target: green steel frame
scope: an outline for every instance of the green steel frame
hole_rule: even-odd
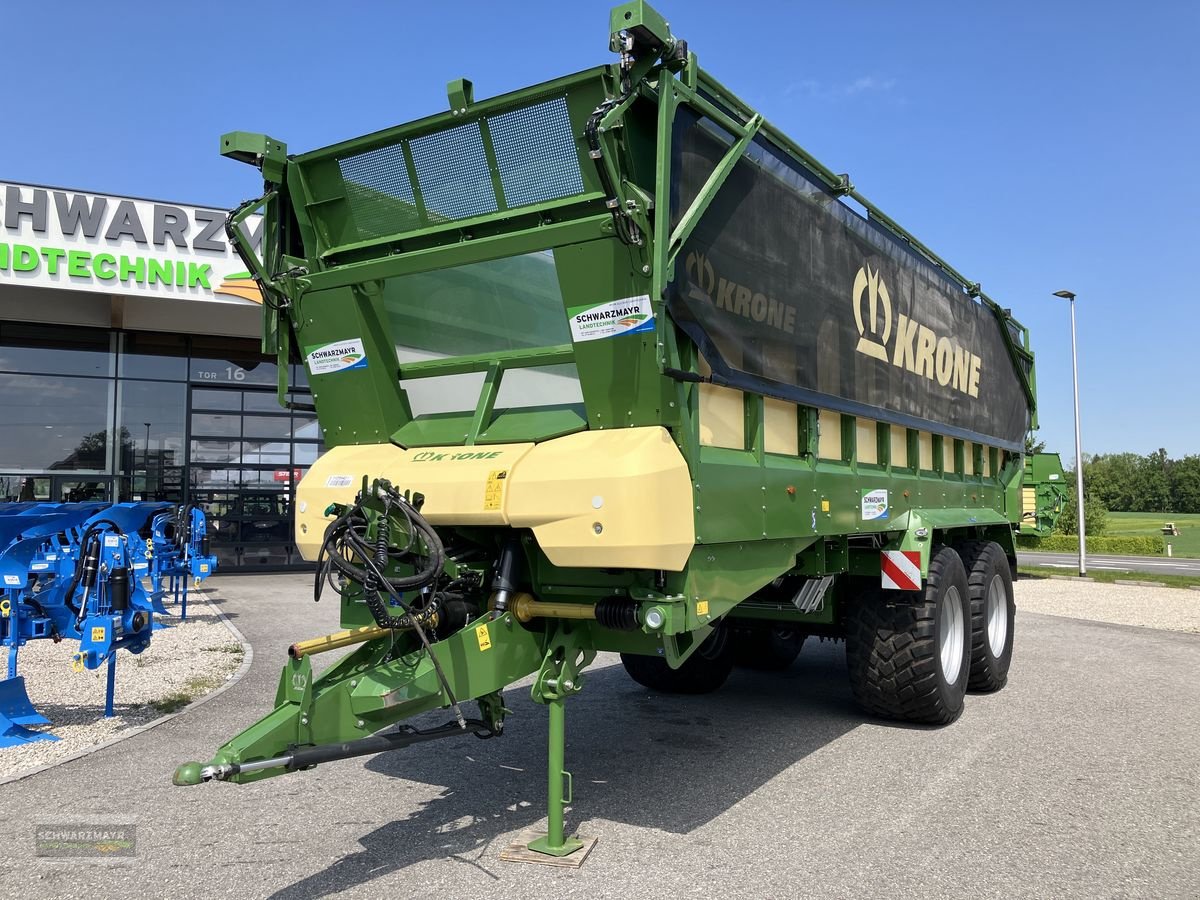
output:
[[[535,594],[550,600],[588,604],[615,593],[660,611],[663,626],[620,633],[586,621],[550,621],[542,632],[525,630],[511,615],[478,621],[434,646],[459,699],[475,698],[502,719],[501,688],[534,672],[533,699],[550,707],[550,826],[536,849],[559,856],[577,848],[564,833],[563,701],[583,685],[582,670],[599,649],[662,655],[674,666],[685,660],[723,618],[782,621],[836,634],[840,601],[859,577],[879,579],[881,549],[919,550],[924,575],[933,543],[981,537],[1000,542],[1011,557],[1024,467],[1020,454],[934,435],[932,468],[921,468],[917,431],[903,429],[905,464],[891,460],[893,424],[876,425],[876,464],[858,463],[855,419],[842,415],[842,459],[819,459],[819,411],[797,407],[798,455],[785,456],[765,450],[763,395],[744,394],[745,448],[702,447],[699,435],[700,363],[696,348],[671,322],[662,299],[683,246],[751,141],[764,136],[961,286],[965,303],[977,299],[996,315],[1036,425],[1034,369],[1028,331],[995,302],[877,208],[843,176],[826,168],[710,76],[652,8],[640,0],[613,9],[609,44],[622,60],[480,102],[467,81],[450,83],[450,110],[294,157],[273,137],[237,132],[222,137],[222,154],[257,165],[266,180],[266,194],[231,213],[229,234],[264,293],[264,348],[288,360],[297,348],[359,337],[373,360],[395,357],[383,299],[388,279],[551,250],[565,307],[647,294],[656,312],[656,331],[620,339],[473,355],[310,378],[314,402],[327,445],[394,441],[408,447],[550,439],[573,430],[659,425],[668,429],[689,467],[695,492],[696,548],[680,573],[570,569],[552,566],[527,532],[520,539]],[[282,770],[238,772],[227,767],[275,756],[286,748],[344,742],[450,702],[425,651],[409,636],[371,641],[314,681],[305,660],[288,663],[274,712],[225,746],[209,766],[243,782]],[[579,188],[527,203],[510,203],[494,132],[500,116],[550,102],[564,104],[576,145]],[[453,217],[425,197],[414,145],[463,127],[477,128],[489,178],[479,188],[481,212]],[[730,133],[731,146],[690,207],[671,224],[672,124],[683,106],[695,110]],[[587,419],[555,410],[497,411],[496,398],[506,371],[568,363],[577,368]],[[400,380],[473,372],[486,374],[475,410],[451,421],[414,416]],[[761,588],[785,575],[839,576],[821,607],[811,612],[755,598]],[[410,191],[368,193],[345,177],[343,165],[364,157],[388,159]],[[885,522],[863,522],[858,514],[863,488],[890,490],[895,514]],[[239,224],[259,210],[265,214],[263,258],[254,255]],[[361,604],[346,604],[344,625],[365,625]],[[176,774],[181,783],[200,781],[202,768],[191,763]],[[598,110],[597,151],[581,138]],[[389,230],[366,226],[383,212],[398,224]],[[483,627],[494,653],[481,652],[476,632]],[[287,402],[286,366],[280,366],[280,400]]]

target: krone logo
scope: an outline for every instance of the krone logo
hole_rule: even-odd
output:
[[[859,268],[855,278],[852,292],[855,321],[861,336],[857,346],[858,351],[888,363],[888,354],[885,345],[891,336],[892,324],[892,311],[890,297],[886,284],[877,272],[867,266]],[[879,341],[867,336],[867,330],[873,336],[881,334],[878,329],[880,306],[882,306],[882,333]],[[868,317],[865,323],[862,308],[865,293],[868,309]]]
[[[851,293],[855,322],[860,336],[856,351],[974,398],[979,396],[982,362],[981,357],[958,343],[952,335],[939,333],[902,312],[896,312],[893,328],[893,311],[889,291],[880,273],[864,264],[856,273]]]
[[[692,251],[685,260],[685,270],[694,290],[698,289],[718,310],[777,329],[788,334],[794,334],[797,314],[796,308],[749,286],[738,283],[721,276],[707,257]]]

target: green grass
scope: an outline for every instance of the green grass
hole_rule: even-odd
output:
[[[196,698],[210,692],[222,684],[224,679],[218,676],[207,675],[203,676],[194,676],[188,679],[180,690],[174,691],[148,704],[162,713],[167,714],[176,712],[186,706]]]
[[[245,653],[243,646],[237,643],[232,643],[215,646],[201,648],[202,652],[217,652],[226,653],[237,656],[241,656]]]
[[[1088,574],[1094,581],[1102,583],[1112,583],[1122,580],[1154,582],[1165,586],[1183,588],[1200,585],[1200,576],[1131,572],[1123,572],[1108,570],[1089,570]],[[1069,576],[1073,574],[1071,570],[1049,567],[1027,566],[1018,566],[1018,573],[1023,576],[1039,578],[1052,576]]]
[[[1126,535],[1137,536],[1162,536],[1161,527],[1168,522],[1174,522],[1181,532],[1179,536],[1166,539],[1171,543],[1174,557],[1200,558],[1200,514],[1140,513],[1109,512],[1107,517],[1108,523],[1105,535],[1118,536]]]

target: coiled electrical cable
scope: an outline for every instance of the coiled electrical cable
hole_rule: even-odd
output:
[[[327,527],[318,556],[313,600],[319,600],[323,585],[327,584],[338,593],[344,595],[346,589],[334,581],[335,573],[363,587],[363,598],[378,627],[390,629],[412,628],[428,654],[442,688],[461,728],[466,728],[466,721],[423,626],[430,623],[441,601],[437,582],[442,578],[446,554],[440,536],[407,499],[393,489],[376,488],[376,494],[384,503],[383,513],[377,518],[375,542],[368,541],[367,534],[369,522],[363,508],[363,495],[359,494],[354,505]],[[391,549],[389,515],[394,508],[406,519],[408,540],[404,548]],[[412,576],[390,577],[385,569],[392,559],[405,562],[422,558],[424,563]],[[423,590],[424,605],[418,609],[404,599],[402,592]],[[381,589],[405,612],[402,616],[389,615],[380,594]],[[425,546],[425,555],[416,553],[418,535]]]
[[[341,578],[364,587],[364,599],[379,627],[396,629],[412,627],[414,616],[428,623],[436,609],[437,591],[426,591],[421,610],[411,611],[415,603],[401,603],[407,613],[399,617],[390,615],[379,597],[380,589],[394,595],[436,587],[445,564],[445,549],[438,534],[409,502],[396,492],[381,494],[385,505],[384,514],[379,516],[374,542],[367,539],[369,522],[363,510],[361,498],[349,509],[327,527],[317,559],[314,599],[318,600],[326,584],[341,596],[346,590],[336,579]],[[394,509],[400,511],[407,523],[408,540],[403,548],[390,549],[390,526],[387,514]],[[393,560],[414,563],[419,568],[411,575],[397,577],[385,575],[388,565]],[[418,536],[426,549],[425,555],[415,552]]]

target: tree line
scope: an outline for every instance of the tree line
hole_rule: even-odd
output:
[[[1094,495],[1111,511],[1138,511],[1172,513],[1200,513],[1200,455],[1191,455],[1176,459],[1170,458],[1164,448],[1143,456],[1132,453],[1106,454],[1084,458],[1085,493]]]
[[[1200,513],[1200,455],[1191,455],[1176,459],[1170,458],[1164,448],[1143,456],[1133,453],[1104,454],[1084,457],[1084,473],[1085,493],[1099,501],[1111,512]]]

